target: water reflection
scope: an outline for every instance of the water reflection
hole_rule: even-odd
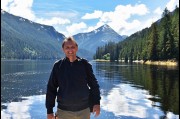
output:
[[[110,63],[106,62],[106,63],[91,62],[96,76],[99,81],[101,89],[101,114],[98,118],[94,118],[92,113],[91,118],[92,119],[154,119],[165,118],[165,116],[169,119],[179,119],[179,76],[178,69],[174,68],[168,68],[152,66],[133,64]],[[1,119],[46,119],[45,98],[45,94],[47,81],[54,61],[16,61],[14,62],[3,62],[1,66],[1,108]]]
[[[54,61],[40,61],[22,60],[8,61],[4,60],[6,61],[1,61],[1,102],[6,102],[19,101],[23,100],[20,98],[24,96],[38,95],[45,94],[47,81],[50,73],[53,62]]]
[[[137,64],[111,63],[105,62],[107,63],[101,63],[98,65],[96,65],[96,69],[98,74],[110,81],[116,80],[114,81],[117,81],[112,83],[115,83],[119,81],[119,82],[129,84],[134,84],[131,86],[141,89],[149,91],[149,94],[153,96],[154,97],[148,98],[153,102],[153,106],[161,107],[161,108],[164,112],[165,113],[169,112],[169,111],[179,115],[179,70],[176,66],[176,68],[172,68],[157,66],[153,66]],[[158,101],[161,105],[155,105]]]
[[[46,111],[44,107],[45,95],[41,95],[39,96],[40,95],[36,96],[22,97],[25,99],[19,102],[13,102],[4,104],[2,104],[7,106],[7,109],[5,109],[1,110],[1,119],[45,119],[45,115]]]
[[[153,102],[147,99],[153,96],[148,94],[148,91],[144,90],[137,89],[129,84],[119,84],[110,90],[109,90],[107,95],[102,94],[101,107],[101,114],[98,118],[94,118],[92,114],[90,119],[113,119],[111,118],[118,119],[126,119],[124,118],[133,119],[143,119],[141,118],[148,119],[159,119],[159,117],[163,117],[164,113],[161,111],[159,107],[153,107]],[[45,103],[45,95],[39,95],[41,96],[36,96],[22,97],[25,99],[19,102],[14,102],[2,104],[7,106],[7,109],[5,109],[1,110],[1,118],[4,119],[45,119],[46,117],[46,111],[44,107],[45,106],[44,101]],[[178,115],[174,115],[172,112],[168,112],[166,116],[169,119],[178,119],[179,117]],[[158,105],[160,104],[155,104]]]
[[[138,118],[155,119],[159,119],[159,117],[163,117],[164,115],[164,114],[159,107],[153,107],[153,102],[147,98],[149,98],[153,96],[149,95],[148,91],[135,88],[136,87],[133,87],[129,84],[118,84],[120,85],[116,85],[113,89],[110,90],[108,95],[102,97],[102,109],[107,110],[105,111],[114,113],[115,116],[120,118]],[[172,114],[174,113],[169,112],[168,113],[166,116],[168,119],[177,119],[180,117],[177,115]],[[155,105],[160,105],[159,103]]]

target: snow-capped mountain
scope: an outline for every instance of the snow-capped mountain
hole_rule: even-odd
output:
[[[62,34],[57,32],[54,28],[54,27],[33,22],[27,19],[17,16],[8,13],[3,10],[1,10],[1,34],[2,32],[1,39],[1,58],[5,58],[30,59],[49,59],[63,57],[64,53],[60,50],[62,41],[65,37],[66,36]],[[79,50],[78,55],[82,57],[84,57],[88,59],[92,59],[94,54],[95,54],[97,47],[102,46],[111,41],[114,42],[118,42],[123,40],[125,38],[117,33],[111,28],[107,25],[104,25],[90,32],[86,33],[80,33],[73,36],[78,43],[79,47]]]
[[[109,26],[106,24],[90,32],[86,33],[80,33],[73,36],[78,43],[80,49],[85,49],[93,53],[93,55],[96,51],[97,47],[102,46],[108,43],[109,42],[116,42],[116,43],[123,40],[126,37],[123,37],[116,32]]]

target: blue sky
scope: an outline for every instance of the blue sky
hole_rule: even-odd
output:
[[[53,26],[58,32],[62,33],[66,36],[74,35],[80,33],[89,32],[105,24],[107,24],[119,34],[122,35],[130,35],[147,27],[150,27],[152,23],[156,21],[161,18],[164,9],[167,7],[169,11],[174,11],[176,4],[179,8],[179,0],[95,0],[38,0],[1,0],[1,9],[2,9],[14,15],[23,17],[35,22],[42,24]]]

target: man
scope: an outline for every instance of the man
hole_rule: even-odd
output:
[[[55,62],[47,85],[46,101],[47,115],[47,119],[55,119],[55,117],[53,113],[53,108],[55,105],[55,100],[57,97],[57,110],[56,114],[58,118],[59,119],[90,119],[90,107],[89,103],[91,102],[93,103],[93,107],[92,111],[97,117],[100,113],[100,99],[101,99],[100,95],[99,86],[98,82],[93,73],[92,66],[92,65],[87,62],[87,60],[78,57],[76,54],[78,50],[78,46],[76,42],[73,38],[74,37],[69,37],[65,39],[64,40],[62,44],[62,48],[66,56],[65,58]],[[91,98],[90,97],[89,99],[90,95],[92,95]]]

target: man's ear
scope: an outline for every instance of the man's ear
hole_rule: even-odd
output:
[[[61,51],[64,52],[64,50],[61,46]]]

